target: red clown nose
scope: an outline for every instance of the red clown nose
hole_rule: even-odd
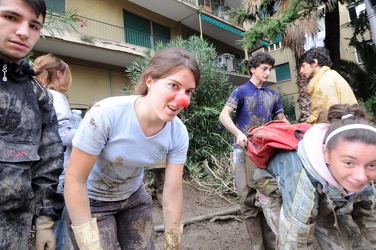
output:
[[[184,94],[178,94],[175,96],[175,100],[178,106],[183,107],[183,108],[188,106],[190,103],[190,97]]]

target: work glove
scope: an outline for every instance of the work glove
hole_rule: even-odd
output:
[[[102,250],[100,242],[99,232],[96,218],[92,218],[91,221],[85,224],[75,227],[73,225],[71,226],[73,230],[76,241],[79,248],[79,249],[90,250]]]
[[[53,228],[55,224],[54,219],[50,216],[39,216],[34,219],[34,224],[36,233],[35,236],[35,242],[36,250],[54,250],[56,247],[56,239],[53,230]]]
[[[183,223],[182,225],[181,223],[179,228],[167,229],[165,231],[165,250],[179,250],[183,231]]]

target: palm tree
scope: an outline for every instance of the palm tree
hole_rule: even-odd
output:
[[[243,42],[247,45],[252,45],[247,40],[247,36],[249,33],[262,35],[271,34],[270,36],[266,36],[271,42],[278,33],[282,33],[282,48],[289,48],[293,52],[298,72],[298,59],[304,52],[304,45],[307,33],[313,37],[315,37],[319,30],[317,19],[320,17],[319,11],[312,11],[299,17],[298,15],[298,11],[301,7],[299,1],[293,1],[281,0],[277,6],[275,3],[267,5],[260,0],[245,0],[244,5],[247,15],[239,15],[238,22],[251,20],[256,22],[255,26],[248,31]],[[297,83],[299,94],[298,103],[301,111],[301,115],[298,121],[303,122],[309,117],[309,94],[307,90],[308,81],[298,73]],[[257,21],[262,22],[262,26],[268,23],[273,23],[260,32],[255,32],[257,29]],[[263,37],[256,37],[256,39],[265,38]],[[270,22],[270,19],[274,19],[274,22]],[[268,30],[273,29],[274,33]]]

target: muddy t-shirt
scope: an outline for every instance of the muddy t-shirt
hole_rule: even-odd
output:
[[[245,135],[248,130],[254,126],[259,126],[263,125],[271,120],[273,115],[276,115],[283,112],[283,108],[282,101],[277,91],[268,88],[263,86],[258,89],[250,80],[248,82],[240,86],[232,92],[226,103],[227,106],[233,107],[236,111],[236,125]],[[234,138],[234,148],[238,148],[238,145],[236,143],[236,138]]]
[[[88,178],[87,186],[89,194],[89,198],[105,201],[113,201],[126,199],[141,186],[143,177],[144,167],[156,165],[159,162],[166,156],[167,160],[175,164],[181,164],[185,162],[188,148],[188,133],[185,126],[177,116],[171,122],[167,122],[164,128],[157,134],[149,137],[145,136],[142,130],[135,112],[134,103],[139,96],[120,96],[105,99],[95,104],[85,116],[73,140],[73,145],[91,155],[98,155],[98,158]]]

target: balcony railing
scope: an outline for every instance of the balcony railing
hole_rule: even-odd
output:
[[[224,0],[223,1],[215,0],[206,1],[202,0],[182,0],[182,2],[184,2],[188,4],[193,6],[202,8],[203,10],[216,16],[227,21],[229,21],[231,17],[228,13],[225,13],[231,9],[230,7],[226,5]]]
[[[248,65],[247,61],[241,58],[234,58],[234,56],[230,54],[226,53],[225,54],[219,55],[218,56],[218,62],[222,65],[222,69],[229,72],[233,72],[235,73],[248,75],[249,74]]]
[[[75,31],[73,28],[69,28],[69,32],[73,33],[77,33],[80,37],[82,41],[91,42],[96,39],[104,40],[119,43],[126,43],[144,47],[153,49],[158,42],[167,43],[171,40],[168,40],[143,33],[133,30],[114,25],[96,20],[81,16],[77,16],[79,19],[81,21],[75,24]],[[64,33],[64,29],[60,27],[54,27]]]

